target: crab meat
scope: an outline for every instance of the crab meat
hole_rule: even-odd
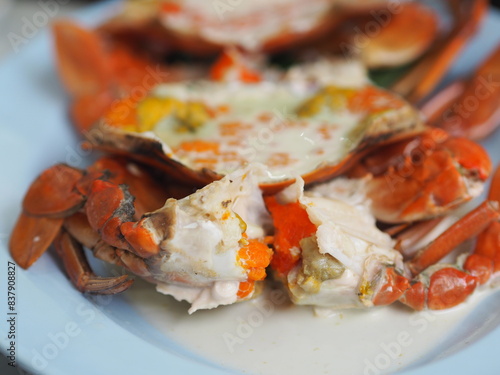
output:
[[[359,208],[336,199],[318,197],[303,191],[303,181],[299,178],[295,183],[276,196],[278,204],[297,203],[306,211],[309,220],[317,228],[312,235],[300,240],[300,260],[285,277],[285,285],[294,303],[302,305],[309,305],[339,309],[367,307],[373,306],[372,298],[382,285],[380,275],[387,266],[403,269],[403,260],[401,254],[393,248],[393,241],[389,236],[376,228],[374,218],[363,208]]]
[[[233,303],[238,300],[239,283],[248,280],[248,269],[245,265],[245,259],[241,259],[240,250],[252,239],[265,237],[265,228],[270,222],[257,182],[258,175],[263,173],[263,166],[253,165],[245,169],[239,170],[181,200],[169,199],[162,208],[150,214],[145,225],[158,238],[161,250],[158,255],[145,260],[153,279],[158,282],[157,290],[162,293],[174,296],[177,300],[186,300],[192,304],[190,313],[200,309],[205,309]],[[252,297],[253,291],[247,297]]]

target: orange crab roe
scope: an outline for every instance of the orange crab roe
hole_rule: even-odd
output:
[[[265,200],[266,205],[272,216],[275,228],[274,245],[274,254],[271,263],[271,267],[278,272],[278,276],[284,276],[296,265],[300,258],[300,251],[292,252],[294,248],[300,250],[300,241],[316,233],[317,228],[309,219],[307,212],[298,202],[285,204],[280,204],[274,196],[267,196]]]
[[[183,150],[189,152],[195,152],[200,153],[207,152],[211,152],[215,154],[219,154],[219,147],[220,147],[219,143],[201,140],[192,140],[190,141],[186,141],[181,143],[178,147],[178,149]]]
[[[237,294],[240,299],[249,295],[254,290],[254,281],[262,280],[266,277],[266,273],[265,269],[270,263],[272,256],[272,250],[264,243],[256,239],[246,240],[246,234],[244,234],[244,240],[248,243],[238,251],[238,259],[241,264],[247,271],[248,281],[240,283],[239,290]]]
[[[238,298],[241,299],[242,299],[250,295],[254,289],[255,283],[254,281],[248,281],[244,282],[240,282],[239,285],[239,289],[237,293]]]

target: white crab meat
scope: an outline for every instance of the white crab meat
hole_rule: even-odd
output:
[[[393,249],[393,242],[390,237],[376,228],[374,219],[361,204],[357,207],[334,198],[325,198],[303,191],[303,182],[299,177],[296,182],[277,196],[279,203],[299,202],[307,212],[309,219],[317,228],[315,235],[301,240],[301,261],[287,275],[286,286],[294,303],[304,305],[310,305],[340,309],[372,306],[372,297],[377,288],[379,272],[386,266],[395,266],[401,269],[403,265],[401,253]]]
[[[157,233],[158,237],[163,239],[160,245],[162,250],[160,255],[149,261],[150,270],[158,282],[157,291],[170,295],[179,300],[186,300],[192,304],[190,313],[200,309],[205,309],[236,302],[239,283],[247,280],[246,269],[239,259],[238,252],[244,245],[241,232],[245,232],[249,239],[265,237],[265,228],[269,223],[270,219],[265,208],[257,181],[259,174],[264,173],[263,166],[253,165],[236,171],[181,200],[169,199],[164,207],[152,214],[152,221],[156,217],[168,223],[164,233]]]

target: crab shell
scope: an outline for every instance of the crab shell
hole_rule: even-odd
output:
[[[293,45],[300,44],[323,35],[332,28],[332,0],[314,0],[306,3],[293,0],[280,0],[270,3],[262,0],[233,2],[233,5],[223,1],[204,2],[189,0],[175,0],[166,2],[160,5],[158,18],[163,27],[171,33],[174,43],[184,50],[197,54],[203,54],[216,53],[228,45],[238,46],[248,50],[268,51],[278,51]]]
[[[400,4],[392,4],[386,0],[355,1],[335,0],[311,0],[307,2],[292,0],[276,0],[271,2],[263,0],[244,1],[238,0],[231,1],[219,0],[209,1],[187,0],[151,0],[138,2],[126,0],[123,12],[105,27],[120,25],[135,25],[138,30],[146,28],[152,29],[152,34],[158,34],[160,27],[164,40],[168,40],[169,48],[177,49],[195,55],[215,55],[229,46],[237,47],[249,51],[272,53],[309,45],[323,38],[330,39],[331,34],[339,24],[357,15],[375,11],[382,8],[397,8],[398,12]]]
[[[419,112],[398,96],[371,84],[363,67],[355,62],[346,63],[324,61],[290,70],[285,77],[277,81],[264,81],[250,84],[238,82],[224,83],[208,81],[198,81],[158,85],[147,97],[135,102],[129,98],[116,102],[106,115],[86,136],[93,146],[114,153],[122,153],[160,168],[179,180],[201,187],[235,170],[254,162],[265,164],[269,170],[267,176],[262,176],[259,182],[265,193],[275,192],[291,184],[298,173],[308,183],[324,180],[339,174],[355,162],[366,152],[374,147],[420,133],[424,128]]]

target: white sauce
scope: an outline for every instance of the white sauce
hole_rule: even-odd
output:
[[[472,335],[483,322],[475,319],[475,324],[464,325],[464,319],[479,314],[479,303],[491,293],[480,292],[473,295],[465,304],[449,310],[414,312],[398,303],[390,306],[359,310],[337,311],[328,318],[315,316],[309,306],[292,306],[284,292],[276,291],[268,292],[254,300],[210,310],[199,311],[192,315],[186,314],[187,306],[169,298],[159,296],[151,286],[145,282],[137,280],[136,285],[127,292],[127,299],[144,320],[152,326],[155,332],[159,332],[182,347],[204,359],[242,374],[274,375],[279,374],[295,375],[312,374],[371,374],[368,369],[372,364],[379,363],[384,365],[379,374],[392,373],[417,362],[430,354],[441,353],[443,340],[452,340],[454,336],[461,338],[465,327],[467,336]],[[400,352],[384,361],[386,353],[383,347],[398,342],[398,337],[403,333],[405,337],[404,345],[399,345]],[[136,334],[142,339],[149,339],[149,333],[140,331]],[[171,343],[164,346],[164,350],[169,351]],[[134,330],[130,325],[124,325],[125,329]]]

